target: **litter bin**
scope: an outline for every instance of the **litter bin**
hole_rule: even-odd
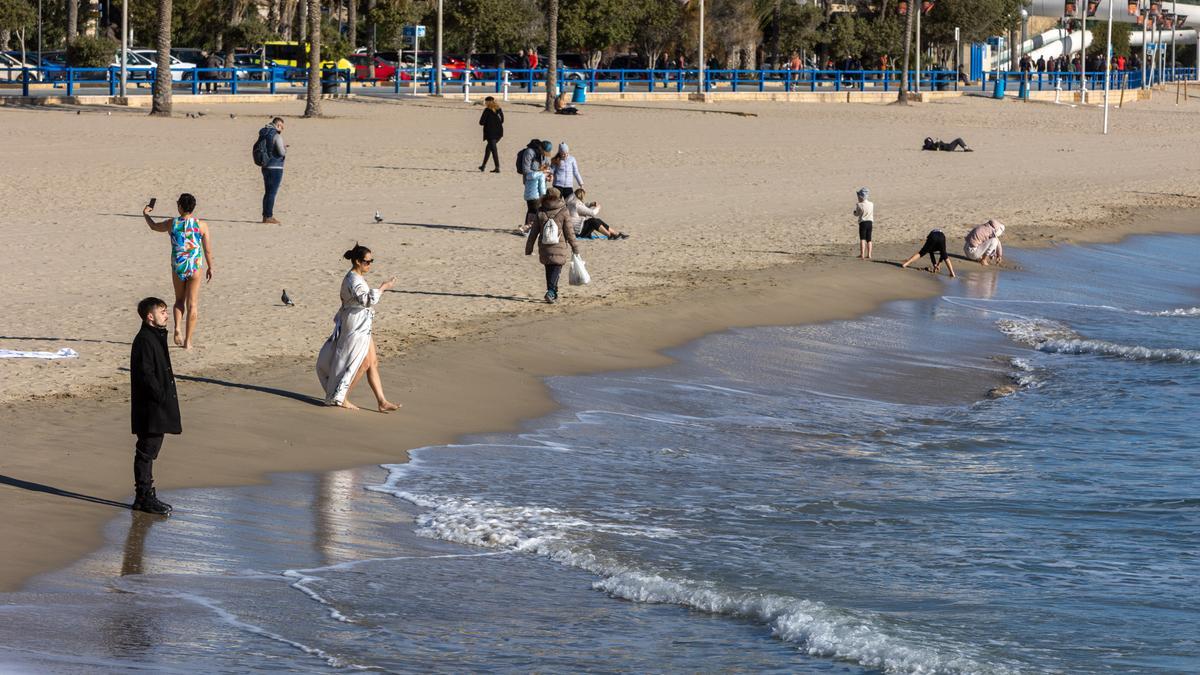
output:
[[[998,99],[1003,99],[1006,91],[1006,79],[1004,76],[1000,76],[994,81],[993,98]]]
[[[576,104],[581,104],[586,103],[586,90],[587,92],[586,84],[582,82],[576,82],[572,99],[572,102]]]
[[[335,68],[326,67],[322,69],[322,94],[326,94],[337,95],[339,88],[339,74]]]

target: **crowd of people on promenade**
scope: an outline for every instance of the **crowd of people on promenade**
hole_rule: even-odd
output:
[[[153,480],[153,464],[161,449],[165,435],[181,433],[180,415],[167,337],[167,325],[173,319],[173,344],[186,351],[195,346],[201,284],[213,280],[213,238],[208,224],[196,216],[198,202],[194,195],[185,192],[175,201],[177,216],[156,220],[152,214],[157,200],[150,200],[142,212],[149,229],[169,235],[173,305],[156,297],[146,297],[136,306],[141,325],[131,351],[131,430],[137,437],[134,462],[135,509],[158,514],[169,513],[172,507],[156,497]],[[564,266],[572,265],[572,283],[588,283],[579,255],[581,239],[621,240],[630,237],[599,218],[600,203],[588,200],[581,164],[566,141],[531,139],[517,153],[515,169],[521,181],[523,221],[513,232],[525,238],[525,255],[532,255],[535,249],[544,271],[546,304],[559,302],[559,282]],[[372,249],[358,243],[342,255],[350,266],[340,284],[340,303],[332,330],[319,351],[316,370],[326,405],[358,409],[347,397],[364,377],[382,413],[400,408],[385,396],[378,353],[372,334],[374,313],[384,294],[396,285],[395,276],[372,288],[367,278],[377,260]],[[275,224],[274,205],[281,184],[288,145],[282,142],[285,120],[276,116],[259,131],[251,154],[263,177],[262,223]],[[993,219],[971,229],[964,238],[963,256],[988,266],[1002,262],[1005,225]],[[498,147],[504,136],[504,113],[494,98],[488,97],[479,120],[485,147],[480,173],[491,163],[493,173],[502,173]],[[876,209],[867,186],[857,190],[854,210],[859,232],[858,258],[871,260]],[[931,271],[936,275],[944,264],[950,277],[955,277],[944,230],[933,229],[920,249],[900,265],[905,269],[927,254],[933,263]],[[927,139],[925,149],[950,150],[967,147],[959,138],[949,144]],[[283,304],[291,304],[285,290]],[[574,280],[577,270],[584,280]]]

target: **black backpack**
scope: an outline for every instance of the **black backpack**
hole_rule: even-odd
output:
[[[516,158],[515,168],[518,174],[524,175],[525,166],[524,165],[523,159],[527,151],[532,151],[536,152],[533,147],[541,145],[541,141],[537,139],[532,139],[528,145],[519,152]]]
[[[273,150],[274,138],[278,131],[271,127],[266,127],[260,131],[259,135],[252,147],[252,154],[253,160],[256,166],[262,167],[266,166],[273,157],[272,150]]]

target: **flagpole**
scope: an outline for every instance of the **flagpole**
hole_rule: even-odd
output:
[[[1112,70],[1111,66],[1112,44],[1113,4],[1116,0],[1110,0],[1107,33],[1105,64],[1105,72],[1103,126],[1103,134],[1107,135],[1109,130],[1109,102]]]

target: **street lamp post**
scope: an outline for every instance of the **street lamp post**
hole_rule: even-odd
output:
[[[1082,0],[1077,3],[1081,16],[1080,49],[1080,70],[1081,91],[1080,104],[1087,104],[1087,39],[1087,0]]]
[[[124,99],[127,95],[126,89],[127,85],[128,40],[129,33],[128,28],[128,8],[129,0],[122,0],[121,39],[120,85],[120,96]]]
[[[437,34],[435,56],[437,61],[436,66],[436,94],[442,95],[443,73],[443,57],[442,53],[443,45],[443,0],[438,0],[437,9]]]
[[[915,20],[915,40],[916,44],[915,55],[915,68],[916,74],[914,91],[920,92],[921,74],[921,22],[923,3],[919,0],[914,3],[916,13]],[[913,9],[908,10],[913,12]]]
[[[698,91],[702,97],[706,93],[705,88],[705,70],[706,66],[705,59],[704,36],[705,32],[705,0],[700,0],[699,5],[699,27],[698,50]]]
[[[1109,127],[1109,102],[1111,82],[1112,31],[1113,13],[1113,4],[1114,0],[1110,0],[1109,5],[1109,11],[1105,58],[1105,78],[1103,104],[1103,134],[1107,135]]]

